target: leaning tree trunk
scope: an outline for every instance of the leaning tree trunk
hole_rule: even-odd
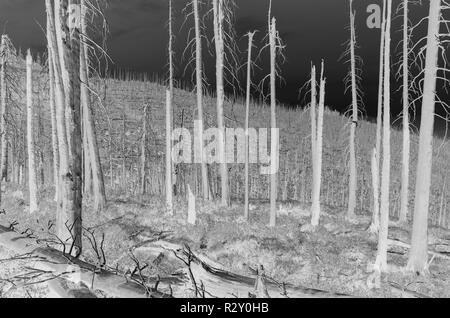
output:
[[[323,125],[324,113],[325,93],[325,89],[326,81],[324,77],[324,64],[322,60],[322,65],[320,82],[319,105],[317,117],[317,125],[315,149],[315,154],[314,159],[316,167],[313,178],[313,185],[312,210],[311,225],[315,227],[319,225],[320,211],[320,196],[321,190],[322,168],[322,155],[323,151],[322,147],[323,143]]]
[[[246,97],[246,105],[245,128],[245,199],[244,216],[247,221],[249,221],[249,195],[250,197],[249,189],[250,185],[249,174],[249,121],[250,116],[251,82],[252,58],[253,39],[256,32],[249,32],[248,35],[249,38],[248,43],[247,71]]]
[[[403,111],[403,138],[402,161],[402,172],[401,195],[401,204],[399,221],[403,224],[407,222],[409,192],[409,168],[410,146],[409,112],[409,78],[408,74],[409,70],[408,63],[408,0],[404,0],[403,3],[404,8],[403,35]]]
[[[228,185],[228,171],[225,150],[225,135],[224,112],[223,108],[225,99],[224,86],[224,64],[225,60],[224,45],[224,32],[223,28],[224,20],[224,0],[213,0],[214,26],[214,33],[216,56],[216,72],[217,106],[217,122],[219,135],[218,148],[220,167],[221,183],[222,203],[223,207],[228,205],[229,192]]]
[[[431,0],[428,21],[428,30],[426,54],[424,83],[423,86],[423,94],[418,156],[415,197],[414,218],[410,252],[407,269],[416,272],[422,272],[427,271],[428,264],[427,259],[428,237],[427,233],[428,227],[429,202],[431,181],[432,165],[434,116],[436,96],[436,85],[438,68],[439,40],[440,19],[441,11],[441,1],[435,0]]]
[[[0,118],[1,140],[0,138],[1,146],[0,173],[0,178],[2,183],[6,182],[7,176],[7,130],[6,123],[7,101],[7,93],[6,72],[6,68],[8,55],[8,51],[7,44],[8,38],[6,35],[2,35],[0,48],[1,62],[0,78],[1,100]],[[1,183],[0,186],[1,189]]]
[[[271,129],[272,127],[271,136],[271,166],[272,168],[270,172],[270,226],[273,227],[276,225],[276,216],[277,184],[277,166],[278,168],[279,135],[277,130],[276,109],[276,35],[277,30],[276,27],[276,20],[274,17],[272,20],[269,38],[270,44],[271,74],[270,76],[271,102]]]
[[[204,154],[204,146],[203,133],[204,129],[203,110],[203,81],[202,58],[202,45],[200,25],[199,0],[193,0],[193,5],[195,24],[195,36],[196,42],[195,46],[196,54],[195,52],[196,66],[196,82],[197,102],[197,106],[199,126],[199,133],[196,137],[199,141],[199,152],[201,155],[201,169],[202,191],[204,200],[208,200],[209,198],[208,176],[207,167]]]
[[[352,100],[352,121],[350,131],[350,154],[349,171],[350,169],[349,178],[349,193],[348,208],[347,217],[352,220],[355,217],[357,177],[356,160],[355,138],[357,125],[358,121],[358,105],[357,98],[356,75],[355,39],[355,16],[352,10],[352,0],[350,2],[350,18],[351,36],[350,43],[351,65],[351,78]]]
[[[89,160],[89,166],[93,171],[85,171],[85,175],[92,173],[92,179],[94,200],[94,204],[96,211],[101,211],[106,204],[106,196],[104,182],[104,178],[101,164],[99,148],[96,133],[95,124],[90,104],[89,77],[89,61],[88,48],[84,41],[80,41],[80,76],[82,84],[81,87],[81,93],[83,121],[83,128],[85,131],[85,135],[87,138],[87,144],[88,148],[84,152],[88,154],[85,159]],[[85,0],[81,0],[81,28],[83,36],[87,38],[87,24],[86,11],[87,9]]]
[[[38,211],[38,203],[37,199],[38,192],[37,185],[36,172],[35,151],[34,128],[33,100],[32,79],[32,66],[33,62],[30,50],[28,50],[26,60],[27,78],[26,76],[27,98],[27,141],[28,157],[29,179],[29,201],[30,213],[32,214]]]
[[[380,225],[378,243],[378,251],[375,266],[376,270],[380,272],[385,272],[387,269],[387,247],[389,215],[390,166],[391,153],[390,150],[390,54],[391,32],[391,22],[392,0],[387,0],[387,16],[385,36],[384,65],[384,83],[383,136],[383,157],[381,181],[381,194],[380,217]]]

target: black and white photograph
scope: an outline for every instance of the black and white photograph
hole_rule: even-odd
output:
[[[153,299],[147,309],[160,307],[167,313],[193,313],[211,316],[236,313],[277,313],[287,306],[299,307],[302,299],[450,298],[450,2],[446,0],[0,0],[0,299],[60,298]]]

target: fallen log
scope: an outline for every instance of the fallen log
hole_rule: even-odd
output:
[[[391,247],[398,247],[409,250],[411,248],[410,244],[397,240],[392,239],[388,239],[388,246]],[[428,254],[432,256],[433,257],[439,258],[447,260],[450,260],[450,256],[442,253],[437,252],[433,250],[428,250]],[[398,251],[395,251],[395,254],[399,254]]]
[[[115,297],[126,298],[167,298],[172,296],[170,295],[147,287],[127,277],[119,275],[108,270],[100,269],[96,266],[82,261],[55,249],[47,246],[43,246],[35,239],[21,235],[9,228],[0,225],[0,245],[20,255],[32,255],[37,256],[34,266],[45,270],[52,271],[56,276],[64,274],[64,278],[75,283],[83,282],[87,286],[94,290],[96,289],[101,290],[110,295]],[[169,285],[173,283],[179,283],[180,279],[177,277],[169,277],[151,281],[151,278],[145,278],[148,283],[157,283]]]
[[[255,288],[258,277],[256,270],[254,278],[230,272],[226,270],[221,266],[203,255],[192,252],[189,247],[163,241],[157,241],[148,246],[142,247],[138,250],[157,255],[164,253],[166,257],[172,257],[173,260],[184,261],[190,259],[190,268],[183,269],[187,277],[188,270],[191,270],[197,284],[201,284],[205,292],[206,297],[210,297],[227,298],[231,297],[242,298],[248,298],[255,292]],[[287,284],[279,283],[272,279],[265,277],[265,284],[268,293],[271,298],[340,298],[353,297],[349,295],[337,293],[311,288],[295,286],[291,284]],[[193,282],[184,282],[185,288],[195,289],[189,285]],[[174,295],[178,294],[174,290]]]

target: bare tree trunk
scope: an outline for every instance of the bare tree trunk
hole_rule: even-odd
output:
[[[173,194],[172,171],[172,127],[171,129],[172,123],[172,112],[170,100],[170,90],[167,90],[166,93],[166,160],[165,164],[166,180],[166,206],[167,212],[171,215],[173,215]]]
[[[1,142],[0,177],[1,180],[0,187],[1,189],[1,183],[8,181],[7,180],[7,130],[6,123],[7,101],[7,92],[6,73],[6,69],[8,54],[7,49],[8,51],[7,44],[8,39],[7,35],[2,35],[0,48],[1,62],[0,79],[1,99],[0,104],[1,102],[0,119],[1,137],[0,142]]]
[[[403,27],[403,140],[402,163],[402,174],[401,197],[401,205],[399,221],[402,223],[407,223],[408,206],[409,198],[409,167],[410,145],[409,113],[409,83],[408,50],[408,0],[404,0],[403,3],[404,18]]]
[[[65,29],[66,21],[63,20],[67,15],[69,0],[55,0],[54,3],[54,13],[56,36],[56,42],[58,50],[56,52],[58,53],[61,75],[62,83],[65,90],[66,91],[70,81],[69,76],[69,72],[66,59],[64,55],[64,41],[66,40]],[[68,124],[71,120],[71,115],[66,106],[64,113],[65,119]],[[71,136],[68,125],[66,125],[66,134],[67,144],[70,145],[71,141]],[[66,93],[64,96],[66,105],[69,104],[69,97]],[[69,146],[67,149],[69,157],[71,156],[71,150]]]
[[[277,128],[276,111],[276,41],[276,31],[277,33],[276,24],[276,19],[273,17],[270,32],[270,48],[271,70],[270,82],[271,90],[271,129],[272,127],[271,136],[271,165],[273,169],[270,173],[270,226],[273,227],[276,225],[276,218],[277,208],[276,204],[277,196],[277,176],[278,174],[276,168],[274,168],[278,166],[278,153],[279,149],[278,140],[278,133],[275,133],[275,129]]]
[[[222,200],[222,205],[227,207],[228,203],[229,194],[228,183],[228,171],[225,150],[225,135],[224,112],[223,108],[225,99],[224,88],[224,60],[225,56],[224,49],[224,32],[223,28],[224,18],[224,0],[213,0],[214,26],[215,45],[216,55],[216,75],[217,97],[217,122],[219,134],[218,149],[220,165]]]
[[[428,246],[428,219],[432,164],[433,146],[433,137],[434,119],[436,95],[436,85],[438,68],[439,40],[440,19],[441,11],[441,1],[435,0],[430,0],[430,8],[428,20],[428,31],[426,52],[425,71],[423,94],[419,143],[415,197],[414,218],[410,252],[407,269],[416,272],[423,272],[428,270],[427,254]]]
[[[47,33],[48,39],[49,53],[52,57],[53,67],[54,71],[55,89],[56,119],[58,138],[58,142],[60,165],[58,173],[58,181],[57,186],[59,190],[58,193],[59,196],[57,202],[57,224],[58,228],[64,212],[63,198],[65,197],[65,189],[63,186],[63,178],[66,173],[68,173],[68,161],[69,157],[67,139],[66,133],[67,133],[65,117],[65,92],[62,77],[61,61],[59,57],[59,48],[57,44],[57,33],[55,29],[55,21],[56,19],[52,4],[50,0],[46,0],[46,9],[49,32]],[[55,7],[60,5],[55,3]]]
[[[35,150],[34,131],[34,127],[33,123],[34,119],[33,109],[33,105],[32,74],[32,65],[33,61],[32,58],[31,53],[28,49],[26,58],[27,74],[27,141],[28,157],[29,179],[29,195],[30,215],[38,211],[38,204],[37,197],[38,195],[36,175]]]
[[[53,160],[54,179],[55,191],[55,201],[57,202],[59,195],[59,189],[60,191],[59,182],[59,171],[60,161],[59,154],[58,137],[56,116],[55,93],[55,78],[53,62],[53,57],[50,53],[51,50],[49,48],[49,55],[48,59],[49,69],[49,83],[50,89],[49,93],[50,105],[50,112],[52,128],[52,138]],[[50,38],[49,32],[51,31],[47,23],[47,38]]]
[[[252,53],[253,43],[255,32],[249,32],[248,35],[249,38],[248,43],[247,71],[246,96],[246,106],[245,129],[245,199],[244,216],[247,221],[249,221],[249,195],[250,197],[249,188],[250,184],[249,175],[249,123],[250,113],[251,91]]]
[[[384,63],[385,34],[386,16],[386,0],[383,0],[383,13],[381,30],[380,51],[379,79],[378,96],[377,120],[376,133],[376,144],[375,148],[376,154],[376,165],[375,169],[378,174],[376,177],[378,186],[373,189],[374,193],[374,210],[373,214],[372,223],[370,227],[370,232],[377,233],[379,230],[379,210],[380,200],[379,193],[380,189],[379,186],[381,155],[382,120],[383,104],[383,97]]]
[[[379,155],[375,148],[373,152],[371,163],[372,180],[373,194],[373,198],[374,202],[373,211],[372,222],[369,229],[370,233],[378,233],[379,229],[380,222],[379,209],[379,176],[380,176],[379,172],[378,159]]]
[[[147,151],[148,131],[147,127],[148,123],[148,111],[149,105],[147,104],[144,108],[143,129],[142,137],[141,142],[141,171],[140,182],[141,187],[140,191],[142,195],[146,194],[147,174],[146,175],[147,157]]]
[[[324,77],[324,64],[322,60],[321,76],[320,81],[319,108],[317,118],[316,145],[315,143],[316,149],[315,157],[314,159],[316,167],[313,178],[313,186],[312,209],[312,215],[311,222],[312,226],[318,226],[319,222],[320,214],[320,196],[321,190],[322,168],[322,156],[323,148],[322,150],[323,140],[323,119],[324,115],[325,93],[325,89],[326,81]]]
[[[64,189],[63,205],[62,214],[59,218],[57,226],[59,238],[72,247],[71,253],[81,255],[82,247],[81,239],[82,231],[82,149],[81,124],[81,108],[80,55],[80,22],[76,16],[71,15],[69,9],[67,0],[60,0],[60,5],[59,20],[65,22],[60,33],[64,38],[63,45],[63,53],[64,61],[69,80],[65,89],[66,102],[65,107],[66,130],[71,136],[68,149],[71,149],[67,167],[67,171],[63,171],[62,181]],[[69,4],[79,8],[80,4],[80,0],[71,0]]]
[[[315,157],[316,156],[317,128],[317,114],[316,116],[317,108],[317,100],[316,70],[315,65],[312,65],[311,72],[311,79],[310,83],[311,87],[311,101],[310,110],[311,132],[311,140],[312,168],[312,173],[314,177],[315,171],[317,168]],[[314,186],[312,190],[314,192]],[[312,198],[314,195],[312,193]]]
[[[89,65],[88,46],[82,41],[80,41],[80,76],[82,84],[81,87],[81,96],[83,120],[83,127],[86,133],[88,149],[85,149],[85,153],[88,154],[85,159],[89,160],[89,165],[92,171],[92,178],[94,201],[94,205],[97,212],[101,211],[106,204],[106,196],[104,182],[104,178],[101,163],[99,150],[96,133],[94,120],[90,104],[89,77]],[[87,37],[87,22],[86,13],[87,9],[85,0],[81,0],[81,30],[84,37]],[[89,170],[85,171],[85,175],[91,174]]]
[[[202,58],[202,46],[200,24],[199,4],[199,0],[193,0],[194,15],[195,23],[196,55],[196,80],[197,102],[198,115],[199,127],[199,135],[196,137],[199,139],[199,143],[200,147],[199,152],[201,155],[201,170],[202,186],[203,200],[209,200],[208,178],[207,165],[205,161],[204,150],[204,146],[203,133],[204,129],[203,112],[203,81]]]
[[[355,216],[356,201],[357,181],[356,156],[355,142],[355,138],[358,119],[358,104],[357,99],[356,76],[355,38],[355,16],[352,7],[352,0],[350,0],[350,17],[351,37],[350,41],[351,67],[352,110],[352,121],[350,131],[350,158],[349,167],[350,171],[349,176],[349,196],[347,217],[354,220]]]
[[[381,272],[385,272],[387,269],[387,247],[389,215],[390,165],[391,154],[390,147],[390,64],[390,56],[391,32],[392,0],[387,0],[387,12],[385,38],[384,63],[384,93],[383,126],[383,159],[381,181],[381,194],[380,217],[380,226],[378,242],[378,251],[375,266],[376,271]]]

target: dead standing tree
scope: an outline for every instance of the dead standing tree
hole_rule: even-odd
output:
[[[1,182],[6,182],[7,178],[7,173],[8,169],[7,164],[8,157],[7,154],[8,134],[6,118],[8,114],[8,95],[7,72],[7,68],[8,62],[11,57],[15,55],[15,50],[13,45],[11,41],[8,36],[4,34],[1,36],[0,53],[0,61],[1,65],[0,74],[0,88],[1,92],[0,109],[0,130],[1,135],[0,140],[1,144],[0,175]]]
[[[80,51],[81,33],[80,0],[72,0],[69,7],[69,0],[56,0],[54,7],[50,0],[46,0],[47,19],[50,30],[48,39],[50,51],[55,70],[57,117],[58,144],[60,153],[60,199],[58,203],[57,220],[57,234],[60,239],[72,248],[74,254],[79,255],[82,249],[81,242],[82,223],[81,225],[82,199],[82,148],[81,125],[81,110]]]
[[[88,19],[94,19],[101,14],[100,5],[95,6],[86,0],[81,0],[80,5],[81,32],[80,49],[80,72],[81,84],[82,123],[83,135],[85,139],[84,146],[84,159],[87,163],[85,166],[84,176],[89,178],[92,177],[92,194],[96,211],[101,211],[104,207],[106,203],[106,197],[103,173],[102,169],[93,113],[91,107],[91,93],[92,89],[89,83],[91,64],[90,59],[91,51],[98,47],[92,44],[88,33]]]
[[[203,98],[204,80],[205,76],[203,70],[203,62],[202,58],[203,54],[203,46],[202,41],[207,39],[205,36],[206,31],[202,22],[201,13],[201,8],[202,2],[199,0],[193,0],[189,2],[184,10],[186,13],[186,20],[193,15],[194,21],[194,28],[189,30],[188,43],[183,54],[184,56],[188,51],[190,55],[185,70],[195,61],[195,84],[197,103],[197,111],[198,129],[195,133],[196,143],[195,141],[197,157],[200,159],[201,177],[201,186],[203,199],[206,200],[210,199],[210,191],[208,181],[208,170],[204,150],[204,126]],[[194,31],[194,38],[190,38],[192,31]]]
[[[428,222],[430,191],[432,171],[433,147],[433,133],[436,101],[448,110],[448,105],[440,100],[436,93],[437,81],[442,79],[445,85],[448,81],[445,74],[449,72],[446,62],[445,49],[442,44],[448,43],[448,34],[441,33],[440,28],[441,24],[445,24],[448,30],[448,21],[442,16],[442,12],[450,9],[450,5],[446,1],[436,0],[429,0],[429,13],[428,18],[422,20],[428,20],[428,35],[417,42],[417,46],[426,41],[426,45],[421,47],[417,57],[423,66],[420,73],[412,81],[422,83],[421,92],[422,106],[417,169],[415,195],[414,217],[410,253],[406,269],[418,273],[428,272]],[[440,66],[439,54],[442,54],[442,58],[444,65]]]
[[[1,95],[0,102],[0,135],[1,133],[0,142],[1,155],[0,164],[0,203],[1,201],[1,184],[7,181],[7,177],[8,165],[7,167],[8,153],[7,149],[8,141],[8,134],[7,123],[6,119],[8,114],[8,92],[7,67],[9,59],[16,54],[15,49],[11,41],[7,35],[2,35],[1,39],[0,50],[0,91]]]
[[[362,93],[360,89],[362,59],[356,55],[357,42],[356,38],[355,21],[355,13],[352,7],[353,0],[349,0],[350,16],[350,38],[347,44],[347,48],[342,57],[348,57],[346,63],[350,63],[350,70],[344,81],[346,85],[345,93],[350,89],[352,98],[350,131],[349,146],[350,151],[349,156],[349,187],[348,206],[347,217],[351,219],[355,218],[357,184],[357,178],[356,145],[355,141],[356,137],[356,129],[358,125],[358,119],[361,103],[362,105]]]
[[[252,61],[252,54],[253,42],[255,31],[248,33],[248,47],[247,70],[246,95],[245,130],[245,189],[244,216],[247,221],[249,221],[249,198],[250,194],[249,161],[249,153],[250,149],[249,138],[249,129],[250,109],[251,89]]]
[[[311,224],[313,227],[318,226],[321,211],[320,204],[321,185],[322,177],[323,131],[324,110],[325,104],[325,90],[326,80],[324,77],[324,62],[322,61],[320,81],[319,102],[317,117],[312,118],[316,124],[314,126],[317,128],[311,133],[314,133],[314,148],[312,153],[313,157],[313,190],[312,199],[311,218]],[[311,83],[311,85],[315,85],[315,79]]]
[[[216,80],[217,102],[218,146],[218,159],[220,167],[221,191],[222,195],[221,202],[223,206],[228,206],[230,202],[229,181],[226,152],[225,123],[224,107],[225,103],[225,85],[227,84],[235,90],[239,89],[239,82],[237,78],[237,74],[240,64],[237,54],[239,50],[235,41],[236,34],[233,27],[234,17],[234,10],[235,4],[234,0],[213,0],[213,14],[214,36],[216,64]]]
[[[372,158],[372,177],[374,209],[371,224],[368,230],[373,233],[378,233],[379,229],[379,210],[380,200],[379,195],[380,189],[379,184],[380,172],[379,174],[380,169],[382,126],[383,97],[384,73],[384,49],[386,17],[386,0],[383,0],[382,20],[381,29],[380,51],[379,64],[379,73],[378,100],[377,115],[376,138],[376,143]]]

